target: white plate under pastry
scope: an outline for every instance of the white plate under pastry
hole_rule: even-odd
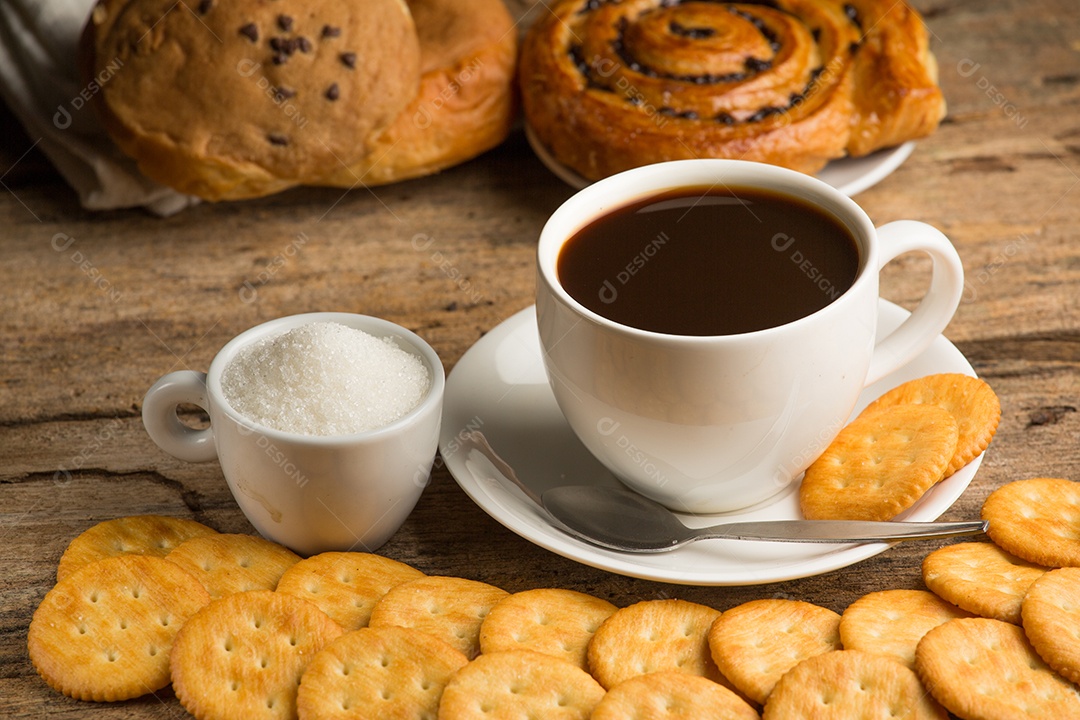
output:
[[[912,141],[890,148],[884,149],[863,157],[837,159],[828,164],[815,176],[846,195],[852,196],[873,186],[891,174],[910,156],[916,144]],[[555,175],[565,183],[576,189],[581,189],[590,184],[588,180],[557,160],[539,140],[529,126],[525,124],[525,131],[528,142],[543,164]]]
[[[579,442],[562,415],[547,382],[541,356],[534,307],[528,307],[499,324],[465,353],[447,378],[440,446],[443,461],[459,485],[486,513],[517,534],[550,551],[585,564],[622,575],[672,583],[709,586],[762,584],[821,574],[870,558],[891,547],[888,543],[819,545],[706,539],[660,555],[636,555],[606,550],[573,538],[552,525],[548,515],[510,479],[511,475],[532,494],[560,485],[607,484],[619,483]],[[901,369],[864,389],[854,413],[889,389],[905,381],[933,373],[951,372],[975,375],[973,368],[951,342],[939,336],[925,352]],[[952,506],[972,480],[982,460],[982,455],[932,489],[897,519],[916,521],[934,521]],[[775,498],[747,510],[715,515],[679,516],[687,525],[698,527],[729,521],[799,518],[797,483]],[[879,300],[879,328],[883,334],[900,325],[909,312],[885,300]]]

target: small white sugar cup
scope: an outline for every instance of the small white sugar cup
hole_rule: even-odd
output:
[[[445,382],[443,365],[435,352],[419,335],[388,321],[356,313],[307,313],[276,319],[247,330],[226,344],[211,363],[208,372],[178,371],[165,375],[150,388],[144,399],[142,414],[147,433],[165,451],[185,461],[200,462],[218,459],[232,494],[247,518],[262,535],[305,555],[334,550],[372,551],[384,544],[409,516],[427,483],[437,447]],[[429,372],[430,387],[417,406],[395,422],[364,432],[334,435],[306,435],[274,429],[249,420],[228,403],[221,384],[222,372],[244,347],[301,326],[318,322],[334,322],[390,341],[419,359]],[[175,408],[183,403],[198,405],[210,415],[209,428],[193,429],[179,421]]]

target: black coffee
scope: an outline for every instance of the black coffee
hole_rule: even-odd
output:
[[[831,215],[800,199],[758,189],[736,188],[683,188],[629,204],[591,222],[566,242],[557,259],[558,279],[571,296],[592,311],[621,324],[661,333],[698,336],[739,334],[779,326],[814,313],[836,299],[854,283],[860,261],[858,248],[849,230]]]

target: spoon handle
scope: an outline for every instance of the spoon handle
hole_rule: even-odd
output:
[[[985,532],[988,526],[988,521],[937,522],[848,521],[844,520],[789,520],[782,521],[740,522],[723,524],[700,530],[698,538],[715,538],[791,542],[835,543],[870,542],[892,542],[978,534]]]

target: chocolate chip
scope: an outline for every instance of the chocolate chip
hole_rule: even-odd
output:
[[[852,24],[861,29],[862,25],[860,16],[857,8],[850,4],[846,4],[843,9],[846,15]]]
[[[282,65],[286,63],[288,59],[288,55],[282,53],[278,53],[273,56],[272,60],[273,64],[278,65]]]
[[[324,25],[321,32],[321,37],[326,38],[332,38],[339,37],[341,33],[341,29],[338,27],[328,25]]]
[[[259,37],[258,27],[254,23],[247,23],[239,29],[239,33],[247,37],[253,42],[257,42]]]
[[[298,39],[279,36],[271,39],[269,43],[270,47],[276,52],[291,55],[299,48],[301,44]]]
[[[708,27],[691,27],[685,26],[680,23],[674,21],[669,24],[669,31],[674,34],[691,39],[706,39],[715,36],[715,29]]]
[[[337,83],[334,83],[329,86],[325,92],[325,96],[328,100],[335,101],[339,99],[340,95],[339,87]]]
[[[271,133],[267,135],[267,140],[272,144],[278,146],[286,146],[290,143],[287,137],[283,135],[275,133]]]
[[[288,32],[292,29],[293,23],[293,18],[287,15],[282,14],[278,16],[277,21],[279,28],[283,31]]]
[[[765,59],[766,60],[750,57],[744,61],[744,65],[747,71],[751,73],[760,73],[771,69],[773,64],[771,60]]]
[[[781,114],[785,111],[785,108],[774,106],[766,106],[746,118],[745,122],[750,123],[754,123],[759,122],[771,116]]]
[[[279,99],[288,99],[293,97],[296,95],[296,91],[291,88],[282,86],[275,89],[275,96]]]
[[[304,53],[308,53],[312,51],[313,47],[311,42],[307,37],[301,36],[295,39],[296,45],[300,51]]]
[[[270,49],[276,53],[283,53],[286,55],[291,55],[296,52],[300,45],[300,41],[296,38],[287,38],[284,36],[279,36],[275,38],[270,38]]]
[[[199,14],[204,15],[209,12],[213,5],[213,0],[200,0],[198,7]]]
[[[343,64],[347,67],[351,69],[355,69],[357,57],[355,53],[351,52],[340,53],[340,59]]]

